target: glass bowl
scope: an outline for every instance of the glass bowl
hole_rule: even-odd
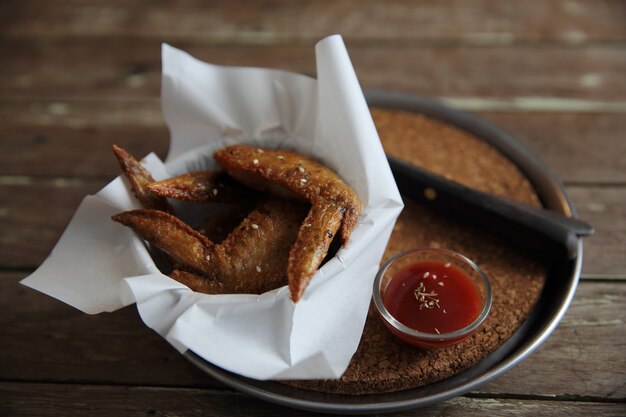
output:
[[[441,348],[457,344],[476,332],[488,315],[492,304],[492,293],[488,278],[476,264],[465,256],[450,250],[435,248],[417,248],[396,255],[383,264],[379,270],[374,281],[373,299],[380,316],[392,333],[405,342],[423,348]],[[425,317],[432,317],[433,323],[442,319],[447,320],[444,325],[450,325],[454,318],[462,323],[461,327],[441,331],[435,326],[432,332],[422,329],[429,326],[419,320],[431,320],[419,316]],[[396,315],[401,316],[398,301],[390,298],[399,292],[409,299],[404,302],[407,307],[416,310],[405,310],[402,322],[389,311],[396,311]],[[451,287],[455,284],[457,299],[440,300],[438,294],[443,295],[445,282],[449,284],[445,291],[451,294]],[[430,271],[440,271],[439,276],[432,272],[424,272],[426,268],[435,268]],[[461,307],[466,301],[468,310],[464,313]],[[446,305],[453,314],[441,316],[441,313],[447,313]],[[409,274],[413,282],[406,281]],[[408,321],[412,321],[411,327],[407,326]],[[409,288],[399,289],[399,285]],[[421,326],[422,330],[412,328]],[[433,312],[425,310],[442,310]],[[426,314],[420,313],[423,308]],[[407,312],[413,316],[408,317]]]

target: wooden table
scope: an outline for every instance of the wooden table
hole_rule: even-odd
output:
[[[195,369],[162,339],[142,324],[134,307],[91,317],[17,283],[44,261],[83,197],[95,192],[119,173],[109,145],[116,142],[139,156],[154,151],[164,158],[169,137],[160,110],[160,43],[164,40],[206,61],[220,64],[270,67],[314,74],[313,44],[326,35],[341,31],[363,87],[389,89],[443,98],[454,106],[476,112],[513,133],[551,165],[564,182],[581,216],[596,227],[596,235],[586,241],[582,280],[569,311],[550,339],[525,361],[504,376],[464,396],[401,415],[626,415],[626,1],[543,1],[539,2],[486,0],[442,2],[380,1],[189,1],[63,0],[57,1],[5,0],[0,5],[0,309],[0,415],[96,415],[100,416],[191,415],[309,415],[266,403],[229,389]]]

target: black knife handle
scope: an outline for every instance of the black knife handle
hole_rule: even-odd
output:
[[[591,235],[594,229],[588,224],[578,219],[566,217],[552,211],[537,208],[511,200],[474,190],[403,161],[388,156],[389,163],[399,189],[402,194],[430,207],[462,219],[494,233],[514,243],[537,251],[554,250],[564,251],[570,260],[577,255],[579,237]]]

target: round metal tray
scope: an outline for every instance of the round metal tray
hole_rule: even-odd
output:
[[[528,356],[545,341],[558,324],[573,298],[580,274],[582,259],[582,240],[579,238],[577,255],[573,260],[555,259],[537,305],[517,332],[493,353],[469,369],[443,380],[420,387],[399,392],[354,396],[322,393],[293,387],[271,381],[259,381],[228,372],[211,364],[189,350],[184,356],[202,370],[219,381],[233,388],[262,399],[285,406],[321,412],[353,414],[376,413],[398,411],[424,406],[466,393],[503,374]],[[370,91],[365,94],[369,106],[412,111],[451,124],[480,138],[496,148],[516,164],[532,183],[543,204],[554,211],[567,215],[575,215],[574,207],[561,182],[549,167],[527,148],[506,132],[483,119],[469,113],[453,109],[429,98],[383,91]]]

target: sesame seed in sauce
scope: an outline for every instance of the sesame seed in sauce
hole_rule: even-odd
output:
[[[444,282],[439,282],[438,285],[440,286],[444,286]]]
[[[212,192],[215,197],[218,193],[218,189],[216,188],[214,188]]]
[[[256,230],[257,229],[260,227],[256,224],[252,224],[251,227]]]
[[[252,163],[256,165],[260,162],[259,161],[258,159],[253,159]]]
[[[451,266],[451,263],[449,262],[444,265],[447,269],[448,268]]]
[[[261,271],[261,270],[260,266],[256,266],[256,270],[259,274]]]
[[[210,255],[206,255],[205,259],[208,261],[210,261],[211,258]]]
[[[425,272],[423,276],[423,278],[427,278],[429,276],[429,272]]]
[[[300,173],[304,173],[305,172],[304,168],[300,166],[299,168],[298,166],[298,169]]]
[[[433,329],[435,330],[437,334],[441,334],[440,331],[436,328]]]
[[[277,158],[281,160],[285,159],[284,158],[284,156],[280,155],[278,155]]]

